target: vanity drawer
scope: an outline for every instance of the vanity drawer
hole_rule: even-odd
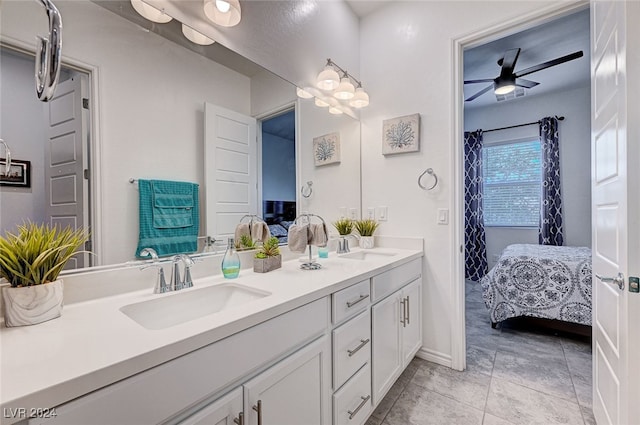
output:
[[[332,296],[332,315],[333,323],[337,324],[349,317],[354,315],[359,312],[363,311],[370,303],[370,281],[367,279],[335,293]]]
[[[422,259],[418,258],[408,263],[397,267],[373,277],[372,276],[371,294],[372,302],[376,302],[384,298],[422,275]]]
[[[333,331],[333,377],[334,391],[339,388],[359,369],[366,363],[370,362],[371,354],[371,327],[370,312],[368,308],[367,310],[334,330]]]
[[[371,396],[371,374],[369,362],[357,372],[357,373],[346,385],[333,395],[334,418],[333,425],[362,425],[369,416],[373,407]]]

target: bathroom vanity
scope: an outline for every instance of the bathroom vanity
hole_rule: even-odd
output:
[[[229,282],[218,275],[194,280],[194,287],[176,293],[152,294],[151,288],[90,299],[66,305],[62,318],[33,327],[2,328],[2,423],[57,424],[151,424],[157,423],[266,425],[363,424],[421,346],[422,250],[378,248],[322,259],[322,270],[302,271],[297,260],[285,261],[281,269],[262,275],[244,269],[239,278]],[[218,302],[217,312],[206,312]]]

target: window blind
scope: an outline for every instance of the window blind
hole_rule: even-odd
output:
[[[541,145],[539,140],[528,140],[483,147],[483,209],[485,226],[535,227],[539,225],[541,189]]]

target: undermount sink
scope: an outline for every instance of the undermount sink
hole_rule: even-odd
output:
[[[377,259],[391,257],[397,254],[392,252],[374,251],[358,251],[342,255],[339,255],[339,258],[352,259],[360,260]]]
[[[165,294],[161,297],[146,301],[127,305],[120,308],[123,313],[145,328],[151,330],[158,330],[167,328],[225,310],[236,307],[267,296],[272,293],[234,284],[229,283],[205,287],[175,293]]]

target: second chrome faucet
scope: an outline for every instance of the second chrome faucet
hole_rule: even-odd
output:
[[[163,267],[155,250],[151,248],[146,248],[140,251],[140,256],[147,256],[151,257],[152,263],[141,267],[142,270],[152,267],[158,269],[158,275],[156,283],[154,287],[153,293],[157,294],[181,290],[181,289],[193,287],[193,284],[190,269],[194,262],[192,258],[185,254],[178,254],[171,258],[172,264],[171,282],[167,285]],[[181,277],[179,264],[184,263],[184,272],[182,277]]]

